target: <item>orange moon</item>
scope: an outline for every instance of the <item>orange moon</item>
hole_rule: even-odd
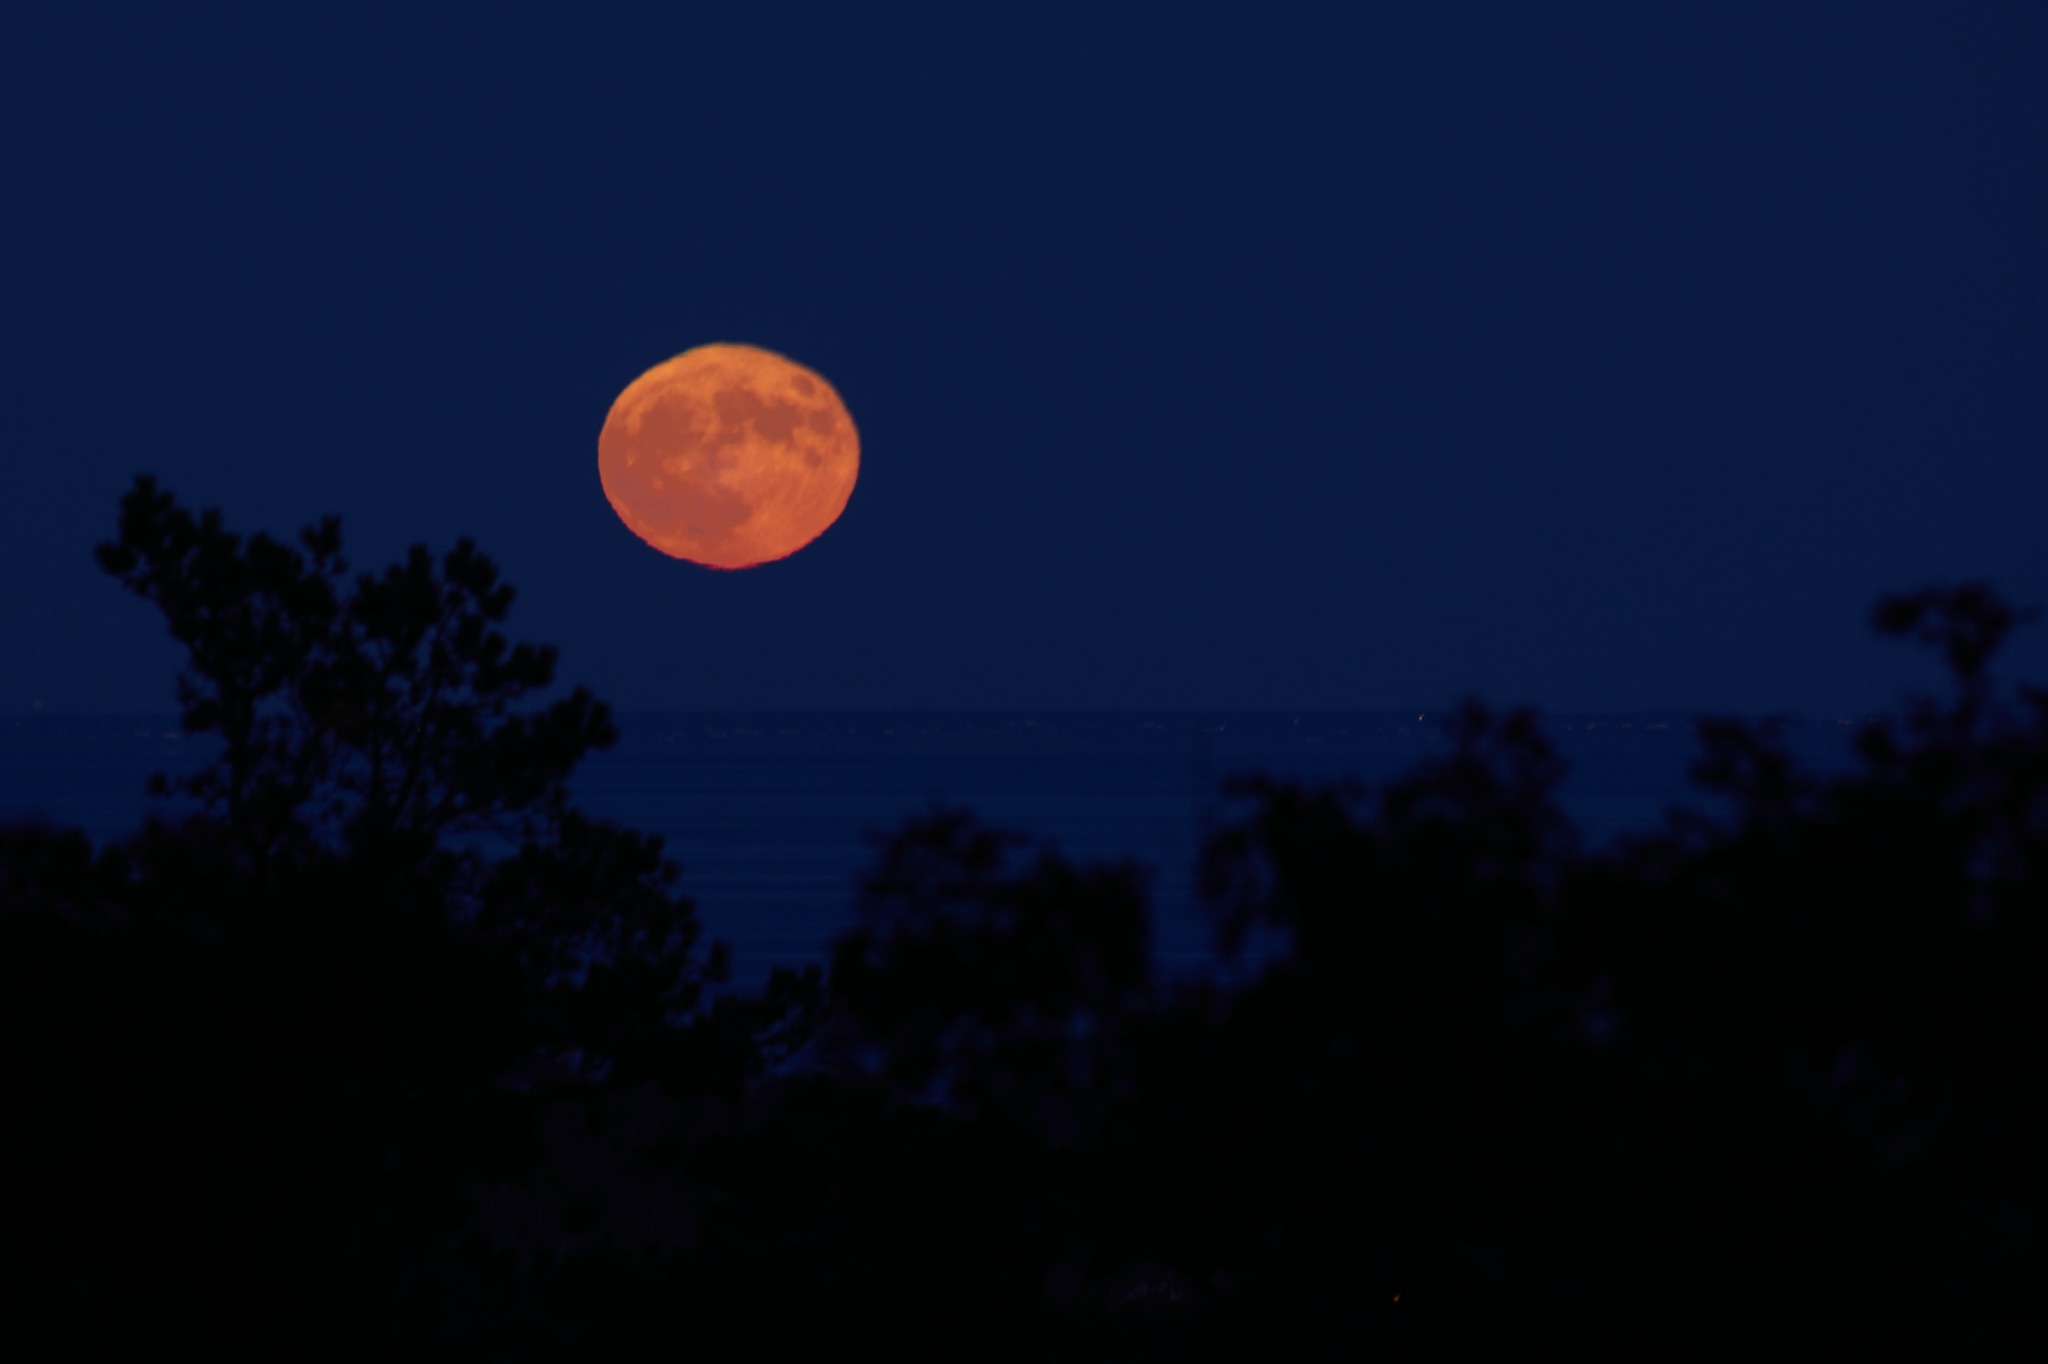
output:
[[[837,520],[851,496],[860,467],[858,435],[840,396],[820,375],[780,355],[747,345],[719,343],[696,347],[648,370],[626,387],[612,405],[598,439],[599,473],[607,499],[627,528],[663,554],[719,569],[741,569],[785,558],[811,543]]]

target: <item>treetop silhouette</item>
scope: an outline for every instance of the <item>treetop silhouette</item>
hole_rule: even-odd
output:
[[[582,688],[538,708],[521,707],[553,681],[558,653],[553,647],[509,642],[500,629],[514,597],[493,563],[466,538],[437,559],[418,544],[399,565],[349,580],[338,517],[304,529],[295,548],[260,532],[245,539],[225,529],[213,509],[194,515],[143,476],[121,500],[118,537],[97,549],[100,565],[160,610],[188,658],[176,684],[185,730],[222,739],[219,763],[174,784],[226,827],[238,857],[251,868],[305,857],[314,846],[418,860],[451,834],[492,833],[518,844],[548,828],[567,807],[566,780],[581,757],[617,739],[610,708]]]

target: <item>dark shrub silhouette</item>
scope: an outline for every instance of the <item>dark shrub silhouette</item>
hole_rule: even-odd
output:
[[[909,822],[880,845],[878,865],[859,887],[854,927],[835,944],[832,968],[834,1025],[824,1041],[841,1064],[873,1068],[899,1098],[930,1100],[1024,1124],[1051,1140],[1074,1132],[1082,1111],[1109,1086],[1097,1068],[1113,1054],[1116,1032],[1148,996],[1150,949],[1142,872],[1135,866],[1075,866],[1049,847],[1035,849],[1019,864],[1024,838],[978,826],[965,810],[942,810]]]

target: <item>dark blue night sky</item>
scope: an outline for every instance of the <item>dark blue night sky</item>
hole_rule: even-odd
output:
[[[138,471],[243,529],[285,530],[339,512],[360,567],[473,534],[522,592],[514,633],[563,646],[563,673],[627,709],[1438,707],[1466,693],[1560,710],[1715,707],[1832,713],[1883,704],[1922,673],[1866,627],[1880,591],[1981,576],[2020,602],[2048,603],[2048,6],[1748,3],[1493,4],[1179,11],[1115,6],[569,6],[531,17],[497,6],[42,6],[0,28],[0,712],[170,709],[175,655],[155,613],[98,572],[90,554]],[[594,440],[612,397],[648,365],[710,339],[778,349],[828,376],[862,428],[864,475],[840,524],[795,559],[733,576],[664,560],[617,524],[598,487]],[[2014,661],[2037,675],[2048,652],[2031,638]]]

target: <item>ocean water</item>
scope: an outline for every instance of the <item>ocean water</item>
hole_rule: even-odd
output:
[[[849,924],[856,881],[875,859],[874,837],[937,805],[970,807],[983,822],[1051,841],[1067,855],[1084,859],[1132,859],[1149,868],[1159,966],[1170,974],[1200,970],[1211,961],[1209,924],[1195,893],[1193,868],[1204,823],[1228,815],[1218,785],[1230,773],[1257,771],[1305,780],[1381,783],[1445,748],[1438,717],[1425,712],[1262,714],[642,714],[621,716],[622,741],[581,768],[573,787],[584,808],[662,837],[711,935],[734,945],[734,986],[758,984],[772,967],[821,960],[831,939]],[[81,827],[98,841],[123,835],[153,808],[143,789],[151,771],[184,772],[208,758],[208,742],[185,737],[171,716],[37,717],[0,718],[0,821],[32,817]],[[1668,806],[1688,800],[1687,768],[1695,753],[1691,719],[1677,713],[1550,717],[1545,726],[1571,767],[1561,799],[1583,835],[1594,843],[1657,826]],[[1850,718],[1794,722],[1788,734],[1800,756],[1823,768],[1846,762]]]

